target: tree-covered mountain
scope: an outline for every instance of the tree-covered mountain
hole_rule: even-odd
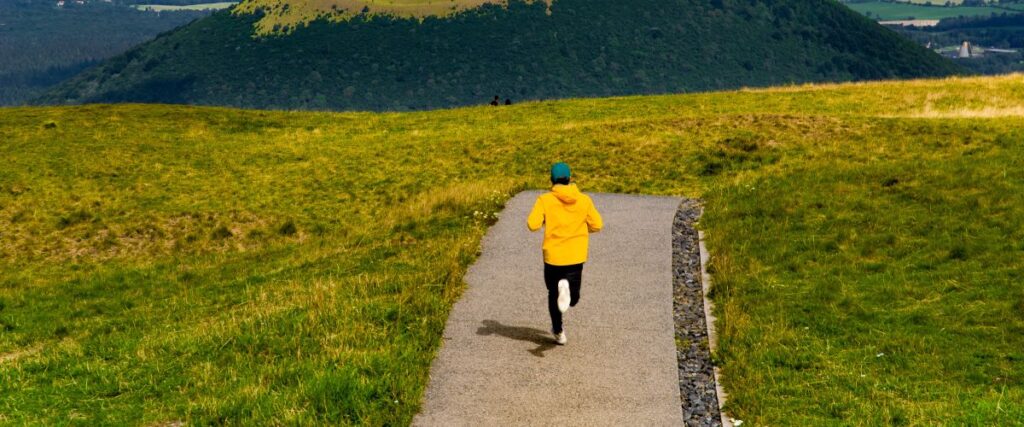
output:
[[[38,96],[54,85],[74,76],[86,68],[129,49],[161,33],[208,14],[200,11],[162,13],[142,12],[118,3],[90,0],[82,4],[69,0],[57,7],[58,0],[0,0],[0,105],[18,104]]]
[[[257,31],[257,23],[289,6],[272,9],[243,4],[234,12],[221,12],[167,34],[89,70],[56,88],[39,101],[45,103],[135,102],[182,103],[264,108],[404,110],[446,107],[488,102],[495,94],[515,100],[680,92],[819,81],[836,81],[937,76],[960,72],[957,66],[831,0],[561,0],[551,2],[510,0],[507,4],[489,4],[441,16],[398,16],[372,13],[368,8],[340,19],[327,13],[287,31]]]

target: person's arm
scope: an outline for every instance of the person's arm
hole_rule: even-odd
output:
[[[544,214],[543,203],[539,197],[538,197],[532,210],[527,219],[527,223],[529,230],[534,232],[540,229],[544,224]]]
[[[596,208],[596,206],[591,202],[589,211],[586,218],[586,222],[588,227],[589,232],[596,233],[602,230],[603,226],[603,220]]]

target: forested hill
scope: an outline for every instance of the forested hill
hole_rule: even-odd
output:
[[[40,103],[139,102],[182,103],[260,108],[360,110],[399,110],[437,108],[488,102],[495,95],[519,100],[697,91],[817,81],[833,81],[940,76],[959,72],[958,67],[831,0],[557,0],[552,3],[512,1],[506,5],[488,4],[443,17],[401,17],[359,13],[342,20],[318,19],[287,32],[268,34],[254,30],[266,13],[258,7],[251,13],[221,12],[160,37],[69,80],[41,99]]]
[[[19,104],[39,96],[52,86],[79,73],[84,69],[103,60],[124,52],[132,47],[157,35],[208,14],[201,11],[188,11],[155,13],[138,11],[121,4],[92,0],[80,5],[70,0],[62,7],[56,7],[57,1],[29,0],[0,0],[0,105]]]

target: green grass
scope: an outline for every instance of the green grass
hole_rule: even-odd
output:
[[[870,14],[871,18],[878,20],[905,20],[914,19],[931,20],[958,17],[962,16],[966,17],[981,16],[986,17],[994,14],[1007,13],[1008,9],[989,6],[960,6],[952,7],[919,5],[915,4],[878,1],[872,1],[861,3],[849,3],[845,5],[862,14]]]
[[[721,327],[720,359],[733,415],[756,425],[1011,425],[1024,423],[1024,291],[1019,287],[1024,253],[1024,76],[808,87],[695,95],[576,100],[405,114],[263,112],[194,107],[129,105],[0,109],[0,340],[0,424],[112,424],[407,424],[416,413],[448,311],[463,288],[462,276],[477,252],[490,217],[509,196],[524,188],[543,188],[547,166],[557,159],[572,163],[583,190],[697,196],[707,203],[702,228],[708,233]]]

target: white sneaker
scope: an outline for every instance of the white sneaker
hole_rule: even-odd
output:
[[[565,313],[569,309],[571,301],[570,290],[568,281],[565,279],[563,279],[558,282],[558,293],[557,302],[558,308],[560,312]]]
[[[567,339],[566,335],[564,331],[554,336],[558,345],[564,345],[567,343]]]

